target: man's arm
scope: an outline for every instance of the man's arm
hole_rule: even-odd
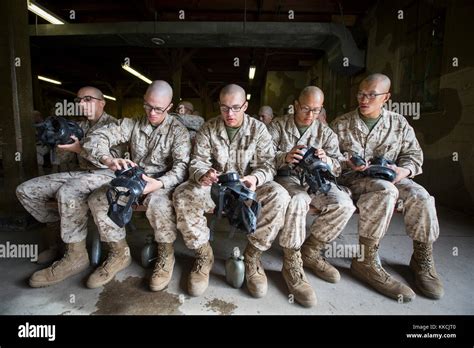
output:
[[[212,168],[212,164],[211,160],[212,158],[210,136],[210,131],[208,125],[204,125],[197,133],[195,139],[195,144],[193,148],[189,170],[190,175],[190,179],[196,181],[194,182],[199,183],[200,178]]]
[[[343,157],[340,151],[338,138],[335,132],[334,132],[328,127],[324,130],[324,135],[326,139],[323,144],[323,149],[326,153],[327,158],[327,162],[331,168],[332,175],[339,176],[341,173],[341,165],[340,161]]]
[[[105,159],[114,157],[111,154],[111,148],[120,144],[128,143],[131,137],[132,131],[137,121],[132,119],[127,118],[119,120],[119,124],[110,124],[96,130],[87,136],[84,140],[80,154],[84,158],[95,165],[103,164]]]
[[[267,182],[273,180],[273,178],[276,174],[275,161],[275,153],[273,145],[272,137],[268,131],[266,126],[262,125],[258,131],[256,144],[256,148],[254,158],[251,163],[256,162],[250,175],[252,175],[256,177],[258,181],[256,184],[257,187],[262,185]]]
[[[275,163],[276,169],[279,169],[287,165],[286,161],[286,157],[287,153],[280,150],[280,145],[282,130],[280,124],[276,122],[271,122],[273,123],[270,123],[269,131],[272,138],[273,148],[275,152]]]
[[[187,176],[187,169],[190,157],[191,147],[189,132],[183,127],[175,127],[175,136],[173,140],[172,155],[173,163],[172,168],[161,177],[156,179],[162,182],[164,188],[170,188],[176,186],[185,180]]]
[[[423,153],[415,134],[413,127],[410,126],[406,120],[406,123],[403,132],[402,146],[399,154],[396,161],[396,165],[399,167],[404,168],[410,171],[408,177],[413,178],[413,177],[422,173]]]

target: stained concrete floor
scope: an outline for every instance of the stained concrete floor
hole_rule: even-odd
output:
[[[134,260],[131,266],[119,274],[116,279],[103,288],[92,290],[85,288],[85,280],[92,268],[55,286],[39,289],[31,289],[27,284],[28,277],[35,271],[42,268],[28,259],[14,258],[0,259],[0,314],[152,314],[172,314],[241,315],[258,314],[281,315],[285,314],[318,315],[343,314],[392,315],[474,314],[474,275],[472,269],[474,258],[474,218],[444,209],[439,209],[441,235],[435,246],[435,258],[438,271],[444,281],[446,295],[441,300],[435,301],[424,297],[415,289],[413,277],[408,267],[413,245],[405,234],[401,215],[396,213],[381,247],[380,255],[386,269],[399,279],[412,286],[418,296],[411,303],[401,304],[379,294],[352,277],[350,270],[350,258],[330,258],[331,262],[340,270],[342,278],[338,284],[327,283],[307,271],[307,276],[318,296],[318,306],[307,309],[289,301],[287,290],[281,275],[281,249],[275,246],[263,255],[263,263],[267,273],[269,285],[266,297],[259,299],[251,298],[245,287],[236,290],[225,282],[224,263],[236,245],[244,249],[246,239],[236,234],[231,240],[225,232],[217,233],[213,245],[216,257],[210,280],[210,286],[202,297],[192,298],[186,294],[186,280],[193,263],[192,253],[185,248],[181,238],[176,242],[176,263],[173,278],[168,288],[160,292],[148,291],[148,281],[152,269],[144,269],[140,263],[140,250],[149,231],[144,217],[137,217],[134,221],[137,228],[127,236]],[[23,232],[0,231],[0,243],[40,243],[41,228],[37,227]],[[336,242],[342,244],[354,244],[357,239],[357,215],[350,220],[348,225]],[[219,224],[219,229],[225,229],[225,224]]]

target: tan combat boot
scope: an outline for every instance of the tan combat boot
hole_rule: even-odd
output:
[[[360,236],[360,244],[363,249],[363,260],[353,259],[351,265],[352,274],[361,280],[365,282],[381,293],[391,298],[405,302],[409,302],[415,298],[415,294],[411,288],[399,281],[393,278],[382,266],[378,254],[378,244],[374,241]]]
[[[299,250],[295,250],[283,248],[284,255],[282,273],[290,293],[293,295],[296,301],[305,307],[311,307],[317,304],[317,300],[316,295],[308,281],[304,273],[303,266],[303,262],[301,258],[301,254]]]
[[[110,248],[107,258],[89,277],[87,281],[87,288],[97,288],[102,286],[106,284],[112,280],[116,274],[130,265],[132,260],[129,247],[125,239],[116,242],[112,242],[108,243]]]
[[[89,267],[89,259],[86,247],[86,240],[76,243],[70,243],[66,244],[66,250],[63,258],[55,262],[48,268],[35,272],[31,277],[29,281],[30,286],[35,288],[40,287],[44,287],[56,284],[72,276],[81,272]]]
[[[331,283],[337,283],[340,279],[340,274],[338,270],[328,262],[326,260],[322,255],[322,250],[326,247],[326,243],[322,242],[318,240],[311,234],[304,243],[301,248],[301,253],[304,266],[309,268],[315,275],[324,280]]]
[[[191,296],[199,296],[204,293],[208,286],[209,282],[209,275],[213,265],[214,259],[213,252],[211,246],[209,242],[208,242],[196,250],[196,258],[188,279],[188,291]]]
[[[175,262],[173,243],[158,243],[158,251],[157,258],[153,273],[150,282],[150,289],[153,291],[159,291],[165,288],[169,283],[172,277],[172,274]]]
[[[415,282],[420,291],[426,296],[435,299],[440,299],[444,294],[443,285],[435,268],[433,256],[433,248],[432,244],[424,243],[413,241],[414,251],[410,263],[410,268],[415,272]]]
[[[260,259],[262,252],[250,243],[248,243],[244,253],[245,275],[247,287],[250,293],[254,297],[259,298],[265,296],[267,292],[267,279],[262,265]]]

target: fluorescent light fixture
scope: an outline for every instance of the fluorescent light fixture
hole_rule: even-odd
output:
[[[105,95],[104,93],[103,97],[106,99],[107,99],[111,100],[116,101],[116,98],[111,96]]]
[[[251,65],[249,69],[249,78],[250,80],[254,79],[256,71],[256,67],[257,66]]]
[[[38,16],[44,19],[50,23],[52,24],[61,25],[65,24],[65,22],[51,12],[42,7],[30,0],[27,0],[28,10],[34,13]]]
[[[133,75],[139,78],[145,82],[151,85],[152,81],[134,69],[130,67],[130,66],[126,64],[122,64],[122,68]]]
[[[38,79],[44,81],[54,84],[61,85],[62,83],[62,82],[52,79],[42,76],[38,75]]]
[[[251,94],[247,94],[247,98],[245,99],[250,100],[251,98]]]

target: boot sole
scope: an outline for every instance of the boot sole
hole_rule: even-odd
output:
[[[30,287],[35,288],[41,288],[50,286],[55,285],[69,278],[82,272],[88,268],[89,268],[90,264],[86,264],[86,265],[78,269],[73,273],[72,273],[61,279],[53,281],[45,282],[34,281],[30,279],[29,282]]]

